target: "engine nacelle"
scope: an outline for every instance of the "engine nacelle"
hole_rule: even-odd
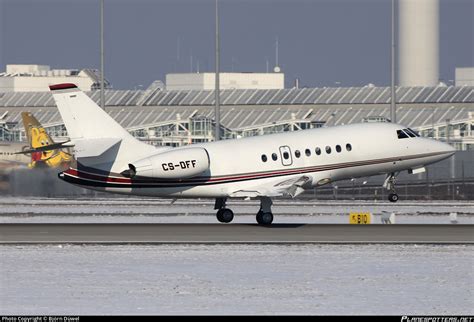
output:
[[[129,164],[130,170],[123,171],[130,175],[130,177],[137,176],[157,178],[168,179],[182,179],[196,176],[208,170],[210,165],[208,153],[205,149],[196,147],[197,148],[188,148],[163,152]]]

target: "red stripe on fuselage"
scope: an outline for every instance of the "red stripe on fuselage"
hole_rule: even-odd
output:
[[[320,171],[324,171],[352,166],[363,165],[380,162],[380,160],[372,160],[371,162],[363,161],[347,163],[308,167],[289,170],[282,170],[262,172],[225,176],[216,178],[207,178],[203,177],[178,180],[161,180],[157,178],[144,179],[144,178],[137,179],[121,178],[99,175],[81,171],[71,168],[64,172],[79,178],[87,179],[109,183],[118,183],[131,184],[136,183],[147,184],[187,184],[185,183],[193,184],[200,183],[202,184],[219,182],[265,178],[276,176],[288,175]]]
[[[120,178],[105,176],[97,174],[94,174],[77,170],[78,169],[70,168],[64,172],[67,174],[75,176],[79,178],[89,179],[93,180],[97,180],[106,182],[117,183],[131,183],[131,179],[127,178]]]

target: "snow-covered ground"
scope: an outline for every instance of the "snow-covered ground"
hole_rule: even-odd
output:
[[[2,246],[0,250],[0,315],[101,314],[380,314],[408,315],[474,314],[474,245],[206,245],[111,245],[107,246],[49,245]],[[170,200],[129,198],[66,199],[4,198],[0,199],[0,223],[147,223],[216,223],[212,200],[179,200],[174,203]],[[396,212],[396,223],[449,223],[449,213],[457,212],[459,223],[474,224],[474,202],[414,202],[402,201],[395,204],[377,202],[276,200],[274,205],[275,223],[347,223],[349,211],[375,213],[375,222],[380,222],[381,211]],[[258,202],[234,200],[228,203],[236,214],[235,223],[254,223]]]
[[[213,200],[179,200],[173,203],[171,200],[161,199],[121,198],[74,199],[44,198],[10,198],[2,197],[0,201],[0,223],[11,223],[15,222],[26,223],[212,223],[216,222]],[[341,201],[320,201],[280,200],[276,199],[274,204],[273,211],[275,218],[275,223],[347,223],[349,212],[369,212],[375,215],[375,222],[380,224],[382,211],[393,212],[397,214],[396,223],[422,223],[437,224],[450,223],[449,213],[456,212],[459,224],[474,224],[474,202],[435,202],[401,201],[394,204],[387,202]],[[257,201],[230,200],[228,205],[235,213],[234,223],[255,223],[255,214],[259,206]]]
[[[108,246],[31,246],[0,246],[0,315],[149,314],[382,314],[405,315],[474,315],[474,246],[458,245],[443,246],[427,245],[210,245]]]

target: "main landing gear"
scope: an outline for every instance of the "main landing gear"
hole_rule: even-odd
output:
[[[270,198],[268,197],[261,197],[260,200],[261,201],[260,208],[256,216],[257,223],[263,225],[270,225],[273,221],[273,215],[271,211],[272,202]]]
[[[269,197],[260,197],[260,209],[256,216],[256,220],[258,224],[263,225],[270,225],[273,221],[273,215],[271,211],[272,201]],[[225,223],[229,223],[234,219],[234,214],[232,210],[226,208],[226,198],[217,198],[216,200],[214,209],[218,209],[216,216],[219,222]]]
[[[396,194],[395,185],[396,175],[395,173],[391,173],[389,174],[388,174],[385,180],[383,187],[384,187],[391,192],[389,193],[388,197],[388,200],[391,202],[397,202],[399,199],[399,197],[397,193]]]
[[[227,208],[226,207],[226,198],[217,198],[216,200],[214,209],[218,209],[216,216],[219,222],[226,223],[230,223],[233,219],[234,218],[234,214],[232,210]]]

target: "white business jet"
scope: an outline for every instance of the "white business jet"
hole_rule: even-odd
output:
[[[226,223],[231,222],[234,216],[233,211],[226,207],[226,199],[235,197],[260,199],[260,208],[256,216],[258,224],[272,224],[271,198],[281,196],[295,197],[307,189],[321,186],[335,181],[382,174],[387,174],[384,186],[390,191],[389,200],[394,202],[399,199],[395,189],[395,177],[400,171],[407,170],[411,173],[421,173],[427,164],[435,163],[454,154],[455,149],[447,144],[419,136],[415,131],[400,125],[389,123],[366,123],[305,130],[238,139],[196,144],[176,148],[151,146],[134,138],[103,110],[73,84],[60,84],[49,86],[74,147],[77,162],[58,176],[65,181],[87,188],[114,193],[176,198],[201,197],[216,198],[215,206],[218,221]]]

